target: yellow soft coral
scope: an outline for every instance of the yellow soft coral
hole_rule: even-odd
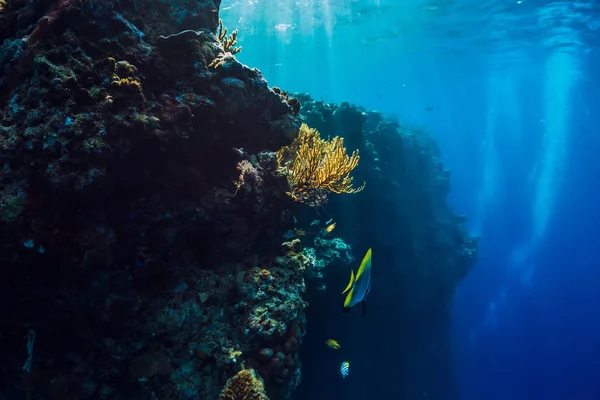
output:
[[[290,146],[285,146],[277,152],[279,168],[286,176],[291,190],[287,193],[295,200],[313,206],[325,204],[327,194],[331,192],[336,194],[347,193],[358,193],[364,189],[365,184],[357,188],[352,187],[353,178],[349,175],[358,164],[360,157],[357,149],[349,156],[346,151],[343,138],[335,137],[331,140],[321,139],[317,130],[302,124],[298,135]]]
[[[244,369],[228,380],[218,399],[221,400],[269,400],[266,394],[262,380],[258,377],[253,369]]]

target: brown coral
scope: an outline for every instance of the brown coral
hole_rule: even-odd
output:
[[[140,80],[136,78],[136,74],[138,74],[137,68],[133,65],[126,61],[117,61],[114,57],[109,57],[104,60],[111,65],[113,69],[111,79],[111,84],[116,86],[123,87],[132,87],[141,90],[141,85]]]
[[[287,254],[288,253],[295,253],[293,254],[300,252],[302,248],[302,244],[300,239],[297,238],[287,242],[283,242],[281,246],[283,247]]]
[[[217,37],[219,41],[222,45],[225,53],[230,53],[234,55],[241,51],[241,46],[235,47],[237,43],[237,39],[238,29],[234,30],[228,38],[227,33],[227,28],[224,28],[223,23],[221,19],[219,19],[219,28]]]
[[[248,160],[241,160],[237,165],[237,169],[240,173],[238,179],[234,182],[236,189],[234,195],[235,196],[242,187],[247,184],[252,183],[257,187],[262,186],[263,180],[256,166]]]
[[[241,51],[242,47],[238,45],[236,48],[238,31],[237,29],[232,32],[230,36],[227,36],[227,28],[224,28],[223,24],[221,18],[219,21],[219,26],[217,36],[218,41],[220,42],[224,50],[218,54],[218,55],[209,65],[210,68],[218,68],[226,62],[233,60],[233,56]]]
[[[289,105],[292,110],[294,116],[297,116],[300,110],[301,106],[299,100],[289,95],[288,91],[284,91],[277,87],[272,87],[272,91],[277,94]]]
[[[218,399],[221,400],[269,400],[266,394],[262,380],[258,377],[253,369],[244,369],[228,380]]]
[[[352,187],[353,178],[350,174],[358,164],[360,157],[357,149],[349,157],[343,144],[345,140],[337,136],[330,140],[321,139],[317,130],[302,124],[298,135],[291,146],[284,146],[277,152],[280,171],[286,175],[290,188],[288,194],[296,201],[313,206],[318,206],[324,204],[328,193],[357,193],[363,190],[365,184],[357,188]]]

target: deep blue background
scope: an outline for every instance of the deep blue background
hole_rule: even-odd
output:
[[[520,163],[505,165],[505,174],[514,178],[507,180],[503,191],[505,200],[496,207],[482,231],[482,248],[478,266],[459,287],[454,311],[455,357],[461,375],[462,399],[529,398],[560,399],[572,398],[593,400],[600,398],[600,359],[600,319],[600,263],[598,241],[600,236],[598,202],[600,187],[598,182],[600,141],[598,135],[599,107],[598,84],[591,72],[597,70],[600,60],[591,56],[583,67],[584,75],[571,94],[569,105],[573,115],[568,126],[569,148],[565,173],[546,234],[534,257],[536,268],[530,285],[522,285],[519,274],[507,272],[508,253],[529,235],[527,223],[531,206],[527,188],[519,184]],[[486,311],[481,309],[495,299],[497,310],[496,326],[478,328],[476,321]],[[505,288],[506,300],[500,302],[490,294],[498,292]],[[455,191],[453,198],[459,207],[467,202]],[[470,336],[476,329],[481,329],[475,343],[470,342]],[[541,135],[534,128],[528,131],[532,138]],[[510,153],[507,149],[504,153],[508,159]]]
[[[531,191],[522,180],[523,171],[528,169],[520,162],[506,162],[503,166],[505,181],[502,187],[502,200],[489,213],[481,235],[481,255],[477,267],[459,287],[454,310],[454,330],[455,358],[460,375],[463,399],[529,398],[562,399],[572,398],[593,400],[600,398],[600,361],[598,357],[600,353],[600,262],[598,240],[600,236],[598,202],[600,187],[598,180],[600,141],[598,135],[599,107],[598,83],[592,71],[597,71],[600,60],[596,57],[589,57],[581,68],[582,75],[570,94],[569,108],[571,112],[568,127],[569,148],[562,182],[558,185],[555,206],[545,234],[532,257],[536,267],[529,285],[522,284],[520,271],[510,271],[510,252],[525,241],[531,233],[529,224],[532,208]],[[529,126],[523,143],[531,154],[536,149],[535,142],[545,132],[542,126]],[[542,103],[535,98],[538,92],[532,89],[530,98],[523,98],[523,106],[530,104],[530,108],[521,118],[526,119]],[[463,196],[469,189],[455,190],[452,197],[457,207],[470,211],[469,201]],[[496,316],[483,325],[486,309],[493,300],[496,305]],[[524,152],[506,147],[500,152],[507,161]],[[537,78],[540,88],[547,77],[542,74]],[[503,290],[504,300],[499,294]]]

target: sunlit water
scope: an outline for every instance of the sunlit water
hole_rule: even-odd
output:
[[[572,64],[576,66],[590,53],[600,29],[599,5],[594,2],[545,2],[526,0],[459,1],[331,0],[308,0],[298,1],[276,0],[224,0],[221,6],[221,16],[231,29],[239,29],[240,44],[245,48],[239,56],[241,61],[260,69],[270,84],[283,87],[292,92],[308,92],[315,98],[338,102],[344,100],[396,115],[408,122],[429,125],[430,114],[424,111],[428,107],[456,108],[453,99],[471,89],[464,83],[491,70],[517,68],[531,62],[536,63],[558,50],[573,55]]]
[[[289,62],[304,61],[301,65],[293,65],[294,69],[310,75],[327,72],[327,63],[339,65],[346,61],[357,68],[369,61],[390,59],[405,64],[413,57],[426,55],[446,58],[450,56],[465,57],[505,66],[517,63],[525,56],[541,56],[543,52],[562,47],[584,54],[588,52],[600,26],[597,2],[547,2],[524,0],[451,1],[447,0],[411,1],[383,0],[379,1],[311,0],[296,1],[276,0],[233,1],[225,0],[221,7],[221,14],[227,23],[240,29],[243,45],[260,47],[260,52],[253,51],[252,60],[268,72],[277,67],[292,67]]]

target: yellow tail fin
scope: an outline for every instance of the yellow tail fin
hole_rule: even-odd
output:
[[[343,294],[349,291],[352,287],[354,283],[354,273],[352,269],[351,270],[351,276],[350,281],[348,285],[342,293]]]

